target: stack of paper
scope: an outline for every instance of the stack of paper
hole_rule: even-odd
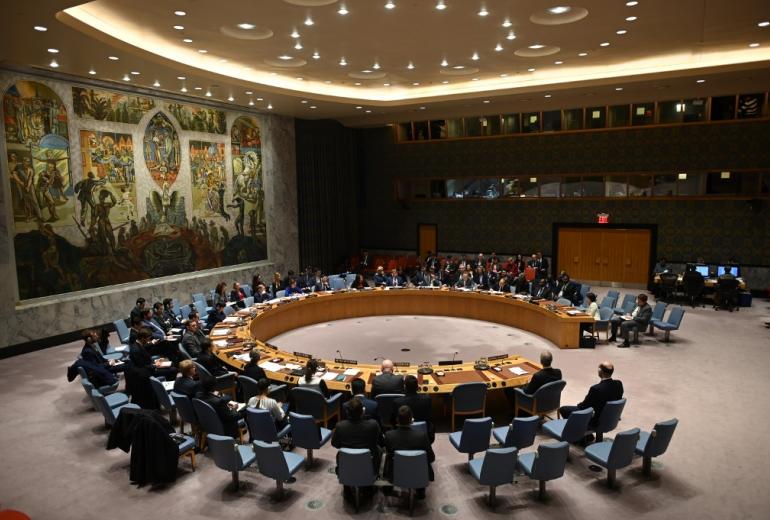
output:
[[[250,361],[250,357],[249,353],[245,353],[243,354],[238,354],[233,356],[233,358],[244,362],[248,362]]]
[[[164,389],[168,392],[173,390],[175,381],[166,381],[162,382]]]
[[[513,367],[510,367],[509,370],[516,375],[520,375],[519,376],[528,374],[528,372],[517,366]]]
[[[217,340],[213,341],[213,344],[218,347],[227,347],[228,343],[227,344],[227,340]]]
[[[331,372],[326,372],[321,378],[326,381],[334,380],[338,375],[337,373]]]
[[[222,336],[227,335],[231,332],[229,328],[217,328],[219,329],[214,329],[211,333],[212,336]]]
[[[265,370],[273,372],[277,372],[283,369],[283,366],[277,363],[275,363],[271,361],[265,361],[267,362],[260,363],[259,366]]]
[[[359,374],[360,372],[358,369],[354,368],[349,368],[344,371],[344,375],[347,376],[355,376]]]
[[[227,316],[223,321],[223,323],[236,323],[239,321],[239,317],[235,316]]]

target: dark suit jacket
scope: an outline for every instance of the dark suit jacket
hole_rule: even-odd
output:
[[[248,364],[244,368],[244,375],[257,381],[263,378],[267,378],[267,377],[263,369],[257,365]]]
[[[382,373],[374,378],[372,384],[371,397],[374,398],[380,394],[384,394],[403,393],[403,376],[390,373]]]
[[[202,390],[200,382],[184,376],[176,379],[174,383],[174,392],[181,394],[186,395],[191,399],[196,397]]]
[[[226,369],[221,363],[211,352],[206,352],[208,353],[203,353],[198,356],[196,361],[210,372],[212,376],[216,377],[227,373]]]
[[[231,290],[230,293],[230,301],[236,302],[241,300],[245,298],[246,297],[245,292],[241,287],[239,290]]]
[[[138,343],[132,343],[129,348],[129,357],[134,366],[139,367],[149,367],[152,371],[153,364],[151,355],[147,352],[146,348]]]
[[[104,358],[102,354],[99,350],[96,344],[85,344],[82,349],[80,354],[82,359],[91,363],[95,365],[108,365],[108,361]]]
[[[580,292],[581,284],[579,284],[570,280],[567,284],[563,286],[562,291],[562,297],[567,299],[574,303],[579,303],[580,296]]]
[[[562,375],[560,369],[549,367],[545,367],[534,374],[528,385],[523,391],[531,396],[535,391],[544,385],[548,383],[562,379]]]
[[[582,402],[577,405],[579,409],[593,408],[594,412],[590,425],[594,427],[605,405],[609,401],[618,400],[623,397],[623,386],[621,381],[608,378],[610,379],[604,379],[595,385],[591,386],[588,393]]]
[[[398,450],[423,450],[427,452],[429,467],[429,477],[431,481],[435,478],[431,464],[436,458],[427,434],[421,431],[412,429],[411,427],[398,426],[398,427],[385,433],[385,445],[387,453],[384,474],[386,479],[392,480],[393,474],[393,462],[394,452]]]
[[[474,273],[473,277],[473,281],[475,282],[479,289],[483,289],[484,290],[489,289],[489,278],[486,273],[481,273],[483,274]]]
[[[230,409],[227,405],[229,398],[208,393],[201,393],[198,398],[209,404],[215,410],[223,425],[225,435],[238,439],[239,435],[238,420],[241,418],[239,413]]]
[[[427,423],[429,438],[432,444],[435,438],[435,429],[432,420],[432,401],[430,396],[425,394],[416,394],[406,394],[404,397],[398,398],[394,401],[393,412],[393,416],[391,420],[392,424],[396,424],[397,415],[398,409],[402,406],[408,406],[412,411],[414,422],[424,421]]]
[[[537,285],[533,285],[532,296],[539,299],[552,299],[552,291],[551,287],[547,284],[546,284],[542,286]]]
[[[255,303],[262,303],[267,301],[271,299],[270,295],[267,291],[261,295],[257,293],[254,293],[254,299]]]
[[[227,316],[224,312],[217,312],[216,310],[212,310],[208,315],[206,323],[206,327],[209,329],[213,328],[217,324],[223,321]]]
[[[342,405],[343,418],[348,418],[347,410],[347,406],[350,401],[353,397],[357,397],[361,400],[363,405],[365,409],[364,416],[369,418],[376,417],[377,414],[378,404],[375,400],[367,398],[365,395],[362,394],[358,395],[351,395],[349,399]]]
[[[198,333],[194,333],[188,330],[183,334],[182,341],[182,345],[185,349],[193,358],[197,358],[201,352],[200,342],[205,336],[199,331]]]
[[[392,277],[394,276],[388,276],[386,280],[386,284],[388,287],[397,286],[403,286],[404,284],[403,278],[400,276]]]
[[[652,307],[646,303],[638,309],[639,310],[633,320],[640,324],[642,330],[648,325],[652,317]]]
[[[358,420],[346,419],[339,422],[335,427],[331,441],[332,445],[337,448],[369,449],[373,455],[377,454],[383,442],[382,434],[379,425],[374,419],[363,418]]]
[[[387,285],[388,279],[385,275],[375,274],[373,278],[374,284],[376,286]]]

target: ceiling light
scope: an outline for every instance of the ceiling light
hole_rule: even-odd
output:
[[[508,28],[512,26],[512,23],[507,17],[502,24],[503,29],[504,28]]]
[[[177,79],[181,80],[185,80],[187,78],[184,76],[177,76]]]
[[[365,69],[360,72],[367,74],[372,73],[372,70],[368,69]]]
[[[559,65],[563,64],[563,61],[559,60],[558,60],[554,62],[555,65]]]
[[[355,109],[361,109],[364,107],[360,106],[356,106]]]
[[[96,71],[93,68],[88,71],[88,74],[92,75],[96,75]]]
[[[443,58],[440,64],[442,68],[448,66],[448,62],[445,57],[444,60]]]
[[[253,105],[255,104],[253,100],[251,100],[247,103],[251,106],[255,106]]]
[[[184,93],[188,92],[188,89],[187,88],[183,86],[180,90],[180,91]]]
[[[444,80],[443,79],[442,84],[448,84],[449,82],[449,80]]]
[[[489,11],[483,5],[478,13],[479,16],[484,17],[488,15],[489,13]]]
[[[37,25],[33,27],[34,29],[35,30],[41,32],[45,32],[49,29],[46,28],[48,27]]]
[[[239,23],[237,26],[242,29],[246,30],[250,30],[255,28],[255,25],[250,23]]]
[[[319,55],[318,51],[315,51],[312,56],[312,58],[317,60],[320,59],[320,53]]]
[[[295,38],[295,39],[300,37],[300,35],[296,29],[294,29],[291,34],[290,33],[291,38]]]
[[[578,56],[583,57],[587,56],[589,54],[586,52],[582,52],[578,54]]]
[[[616,31],[616,34],[621,35],[623,35],[627,33],[627,30],[623,29],[621,29]]]
[[[309,106],[310,109],[317,109],[317,106],[313,105]]]
[[[615,90],[618,91],[623,91],[623,87],[616,87]]]
[[[198,52],[202,54],[206,54],[208,51],[205,49],[199,49]]]
[[[160,82],[157,80],[155,80],[153,84],[153,87],[160,87]]]
[[[344,57],[342,57],[339,62],[340,67],[341,66],[345,66],[347,65],[347,61],[346,60]]]
[[[295,79],[299,81],[303,81],[305,79],[302,77],[296,77]]]
[[[529,45],[528,48],[531,49],[535,50],[544,48],[545,46],[541,44],[531,44],[533,45]]]
[[[571,8],[567,6],[557,6],[548,9],[548,12],[555,15],[562,14],[569,12]]]
[[[420,110],[424,110],[427,108],[424,106],[420,106],[419,108]]]
[[[180,10],[176,10],[175,12],[174,10],[174,14],[178,16],[185,16],[187,13],[184,11]]]
[[[122,79],[127,82],[130,81],[130,78],[128,74],[124,74],[123,78]]]
[[[507,73],[503,73],[499,75],[501,76],[499,77],[504,78],[508,76],[508,74]]]
[[[421,84],[418,82],[413,82],[412,85],[414,86],[418,86]]]
[[[308,101],[303,99],[304,100],[299,101],[303,104],[307,104],[308,102]]]
[[[770,26],[770,21],[763,21],[756,24],[760,27],[766,27]]]
[[[292,56],[283,54],[285,55],[280,55],[279,58],[281,60],[291,60],[292,58]]]
[[[300,41],[298,40],[294,46],[294,49],[299,50],[301,50],[303,47]]]
[[[477,61],[479,60],[479,56],[477,52],[474,52],[471,58],[472,60]]]
[[[635,16],[630,16],[625,18],[626,21],[632,22],[637,20],[637,17]]]
[[[108,59],[114,61],[116,61],[120,59],[116,56],[108,56]]]
[[[330,84],[333,82],[329,80],[325,80],[324,83],[326,84]]]
[[[532,67],[530,68],[528,68],[528,72],[532,72],[536,71],[536,68]]]
[[[273,108],[272,104],[270,103],[269,102],[266,108],[269,110],[272,110]]]
[[[192,43],[193,41],[192,39],[188,38],[184,38],[182,41],[186,43]]]
[[[205,94],[206,97],[211,97],[212,95],[213,94],[209,91],[208,90]]]
[[[472,81],[477,81],[480,79],[478,78],[472,78]]]
[[[256,100],[259,101],[263,101],[263,98],[259,97],[257,97]]]
[[[452,68],[457,70],[461,70],[465,68],[463,65],[455,65],[457,66],[453,66]]]
[[[218,61],[221,63],[226,63],[229,61],[226,59],[222,58]]]
[[[55,48],[49,48],[48,47],[47,52],[54,54],[58,54],[59,52],[59,50]]]
[[[364,113],[371,113],[372,111],[368,109],[364,111],[366,112]]]
[[[546,98],[550,98],[553,96],[550,94],[545,94],[544,97]]]
[[[503,48],[501,44],[499,43],[495,46],[494,50],[497,52],[499,52],[503,50]]]
[[[440,10],[440,11],[446,9],[446,6],[444,0],[438,0],[437,5],[436,3],[435,9]]]
[[[131,71],[130,74],[133,75],[140,75],[140,72],[138,71]]]
[[[234,101],[234,97],[231,95],[229,96],[228,96],[227,100],[231,102]]]
[[[360,82],[355,82],[354,85],[356,86],[360,86],[363,84]]]
[[[347,15],[349,12],[345,5],[346,4],[341,4],[337,12],[341,15]]]
[[[602,47],[607,47],[611,44],[608,42],[603,42],[599,45]]]
[[[390,10],[395,8],[396,7],[394,2],[392,0],[388,0],[384,7]]]
[[[383,86],[389,87],[391,84],[389,83],[383,83]]]
[[[253,91],[245,91],[245,94],[248,95],[252,95],[253,93]]]
[[[304,24],[304,25],[309,26],[313,26],[314,24],[314,22],[310,16],[309,16],[305,19]]]
[[[198,86],[194,87],[194,90],[199,91],[203,90],[202,89],[202,87]]]
[[[634,6],[638,5],[638,1],[634,0],[632,0],[627,2],[626,1],[626,6],[630,7],[634,7]]]
[[[751,44],[750,42],[749,47],[755,48],[760,46],[760,44],[756,42],[752,43]]]
[[[184,30],[184,26],[180,25],[175,25],[174,24],[173,29],[178,30]]]
[[[703,83],[707,80],[703,79],[700,79],[696,80],[696,83]]]
[[[488,100],[483,100],[484,105],[485,104],[488,104],[492,101]]]
[[[406,68],[411,70],[415,68],[415,65],[410,61],[407,66],[408,67]]]
[[[58,68],[59,66],[58,62],[54,59],[55,60],[51,60],[51,61],[49,64],[50,67],[54,68]]]
[[[511,30],[506,37],[506,39],[510,40],[514,40],[516,38],[515,33]]]

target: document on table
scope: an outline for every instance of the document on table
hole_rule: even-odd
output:
[[[181,334],[184,330],[185,329],[179,328],[171,328],[170,331],[173,334]]]
[[[216,346],[219,347],[227,347],[227,344],[228,346],[227,340],[216,340],[212,343]]]
[[[239,317],[235,316],[227,316],[223,321],[223,323],[236,323],[239,321]]]
[[[577,310],[569,310],[565,312],[571,316],[582,314],[584,312]]]
[[[353,368],[349,368],[344,371],[344,375],[347,376],[355,376],[359,374],[361,372],[357,369]]]
[[[516,375],[527,375],[528,373],[527,371],[517,366],[513,367],[510,367],[509,370]]]
[[[229,328],[217,328],[219,329],[214,329],[211,333],[212,336],[222,336],[227,335],[231,332]]]
[[[287,368],[291,370],[299,370],[303,368],[302,365],[300,365],[292,363],[286,363],[285,366],[285,368]]]
[[[250,360],[250,355],[249,353],[245,353],[243,354],[237,354],[233,356],[233,358],[244,362],[249,362]]]
[[[329,381],[333,380],[339,375],[336,373],[327,371],[327,372],[322,375],[321,378],[322,380]]]
[[[284,367],[278,363],[277,363],[270,361],[265,361],[267,362],[260,363],[259,366],[265,370],[267,370],[273,372],[277,372],[283,369]]]

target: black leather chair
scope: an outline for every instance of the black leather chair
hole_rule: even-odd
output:
[[[737,279],[726,279],[720,278],[717,282],[714,305],[714,309],[717,310],[720,308],[727,308],[731,313],[735,307],[739,311],[738,296],[739,283]]]
[[[673,299],[676,294],[677,288],[678,275],[674,273],[666,272],[660,274],[660,299],[668,302],[670,298]]]
[[[699,301],[704,290],[705,282],[703,276],[699,273],[695,271],[685,273],[683,277],[683,285],[684,293],[694,309],[696,301]]]

